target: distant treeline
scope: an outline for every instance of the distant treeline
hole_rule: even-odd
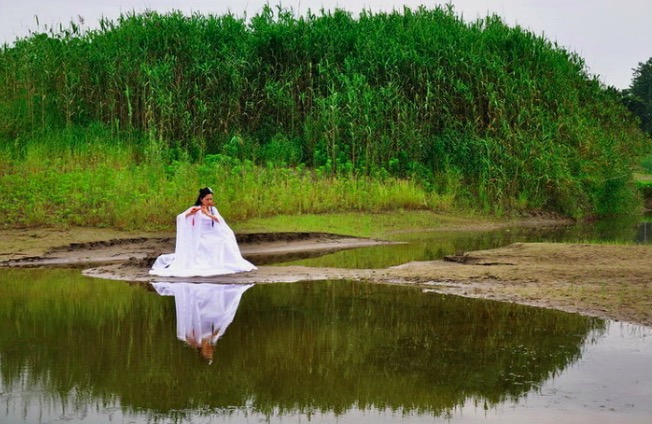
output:
[[[141,141],[143,155],[156,155],[159,151],[178,152],[174,158],[200,162],[208,155],[218,153],[260,164],[300,165],[326,172],[393,176],[418,180],[426,189],[455,195],[488,209],[537,208],[558,211],[575,217],[626,212],[636,203],[631,171],[637,156],[650,149],[632,116],[619,102],[619,93],[588,74],[581,57],[519,27],[509,27],[494,15],[467,24],[451,7],[405,9],[388,13],[362,12],[357,18],[342,10],[299,16],[281,8],[267,8],[249,20],[229,14],[221,16],[146,13],[122,15],[117,21],[102,20],[97,30],[83,31],[74,23],[57,31],[37,31],[0,50],[0,138],[14,149],[33,134],[65,128],[104,124],[115,134]]]

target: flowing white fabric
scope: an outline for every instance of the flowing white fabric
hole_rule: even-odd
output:
[[[203,213],[198,212],[193,215],[185,216],[191,210],[189,209],[178,215],[176,220],[177,230],[175,253],[160,255],[149,272],[149,274],[166,277],[175,277],[210,276],[228,274],[258,269],[251,263],[243,258],[239,249],[234,233],[215,207],[211,207],[213,215],[218,216],[219,222],[214,221]]]
[[[254,284],[232,284],[228,285],[205,283],[201,284],[191,283],[178,283],[160,282],[151,284],[160,296],[174,296],[175,300],[177,323],[177,337],[184,341],[209,339],[213,345],[224,334],[227,328],[233,321],[242,296],[245,291],[254,286]]]

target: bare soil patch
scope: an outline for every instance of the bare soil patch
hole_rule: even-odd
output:
[[[222,283],[252,283],[291,282],[311,280],[353,279],[377,283],[415,285],[434,292],[544,307],[652,326],[652,246],[631,245],[540,243],[519,243],[498,249],[462,253],[440,261],[414,262],[379,270],[357,269],[316,268],[297,266],[270,266],[266,264],[323,254],[334,251],[389,242],[319,233],[268,233],[238,235],[243,255],[259,267],[252,272],[192,280]],[[110,230],[86,229],[52,230],[0,230],[0,267],[78,267],[87,276],[137,282],[147,282],[156,280],[147,271],[158,254],[174,251],[174,233],[122,233]]]

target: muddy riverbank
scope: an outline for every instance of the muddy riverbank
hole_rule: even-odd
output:
[[[238,236],[243,255],[258,265],[258,271],[196,280],[226,283],[262,283],[333,279],[349,279],[380,283],[418,285],[426,291],[532,305],[652,326],[652,272],[650,266],[652,246],[630,245],[548,243],[518,243],[497,249],[459,253],[438,261],[413,262],[382,269],[349,269],[267,265],[275,262],[308,257],[345,249],[388,243],[388,241],[309,232],[305,233],[271,233],[243,234]],[[148,274],[149,265],[158,254],[174,251],[174,235],[169,233],[126,233],[104,229],[42,229],[1,230],[0,267],[75,267],[88,276],[144,283],[155,279]]]

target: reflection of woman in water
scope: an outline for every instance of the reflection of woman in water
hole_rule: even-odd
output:
[[[213,348],[218,339],[225,333],[226,329],[234,319],[239,303],[244,292],[254,284],[237,284],[225,285],[221,284],[171,283],[161,282],[151,284],[161,296],[174,296],[175,300],[177,324],[177,337],[197,349],[211,364],[213,357]]]
[[[149,272],[154,275],[169,277],[210,276],[253,270],[257,268],[242,257],[234,234],[213,204],[213,191],[207,187],[201,189],[195,205],[177,216],[177,235],[175,253],[160,255]]]

